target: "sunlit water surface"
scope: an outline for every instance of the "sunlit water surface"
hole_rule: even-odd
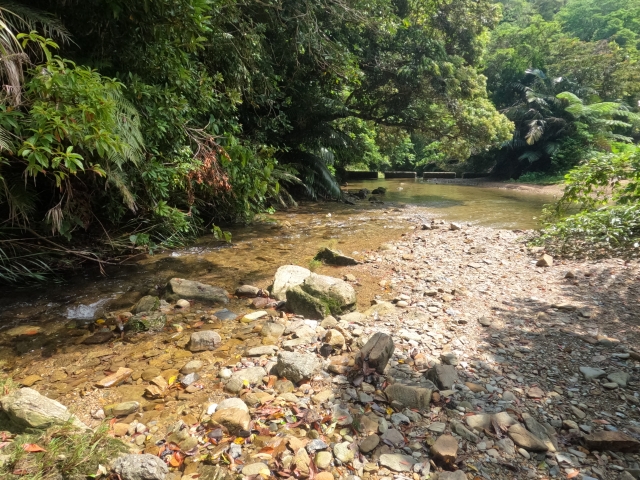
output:
[[[60,284],[53,283],[0,296],[0,330],[23,322],[91,320],[107,302],[127,292],[145,292],[164,285],[172,277],[188,278],[221,286],[232,292],[243,282],[266,288],[278,267],[285,264],[308,265],[320,247],[327,246],[342,250],[346,254],[358,256],[360,252],[374,249],[384,242],[398,240],[407,230],[409,222],[426,221],[434,218],[504,229],[532,229],[538,227],[538,218],[544,204],[553,201],[551,196],[506,189],[428,183],[401,179],[352,182],[347,187],[350,191],[365,188],[372,190],[381,186],[387,189],[383,205],[363,200],[354,205],[334,203],[305,203],[289,210],[259,217],[253,225],[228,228],[233,236],[231,245],[222,245],[211,236],[204,236],[187,249],[163,252],[140,260],[132,265],[106,268],[107,276],[101,276],[95,268],[90,268]],[[321,273],[340,275],[333,267],[321,266],[317,271]],[[360,302],[367,302],[371,297],[366,290],[360,294]]]

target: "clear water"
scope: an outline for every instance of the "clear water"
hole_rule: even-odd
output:
[[[426,183],[419,181],[397,179],[349,183],[348,189],[387,187],[383,205],[361,200],[356,206],[339,203],[305,203],[289,210],[259,217],[252,225],[229,228],[233,236],[231,245],[222,244],[209,235],[201,238],[189,248],[161,253],[141,259],[132,265],[106,268],[106,277],[90,266],[64,283],[44,285],[0,297],[0,330],[25,322],[66,321],[70,318],[89,319],[109,300],[129,291],[152,292],[173,277],[187,278],[223,287],[232,293],[238,285],[248,283],[266,289],[278,267],[285,264],[295,264],[308,267],[320,247],[337,248],[346,254],[358,257],[363,252],[376,249],[382,243],[399,240],[411,225],[435,218],[504,229],[532,229],[538,226],[538,218],[544,204],[553,201],[552,196],[505,189]],[[376,290],[376,284],[362,277],[359,298],[364,308]],[[345,272],[334,267],[320,266],[316,272],[340,277]]]

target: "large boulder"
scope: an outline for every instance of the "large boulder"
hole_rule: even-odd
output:
[[[275,275],[273,284],[271,288],[271,297],[281,301],[287,300],[287,292],[295,287],[300,285],[311,275],[311,271],[305,268],[294,265],[286,265],[278,268]]]
[[[189,280],[177,278],[174,278],[169,281],[168,288],[172,293],[184,298],[203,302],[227,304],[229,295],[227,291],[221,288]]]
[[[329,307],[319,299],[307,293],[299,286],[297,286],[287,292],[287,309],[297,314],[309,319],[322,319],[332,313]]]
[[[43,395],[32,389],[28,388],[21,388],[0,399],[0,404],[1,408],[9,418],[10,422],[20,427],[27,428],[45,429],[55,425],[70,423],[74,426],[81,429],[90,429],[87,426],[70,413],[64,405]]]
[[[356,302],[356,292],[350,284],[340,279],[328,276],[313,274],[312,272],[300,285],[287,290],[287,308],[295,313],[314,319],[322,319],[330,314],[339,315],[354,310]]]
[[[113,469],[118,476],[123,480],[164,480],[169,472],[167,465],[157,456],[149,454],[131,454],[118,457],[113,464]]]

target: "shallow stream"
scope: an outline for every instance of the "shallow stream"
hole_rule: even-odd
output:
[[[0,300],[0,331],[25,323],[54,324],[71,319],[92,320],[105,307],[109,309],[128,308],[142,295],[162,287],[172,277],[188,278],[223,287],[232,293],[239,284],[249,283],[266,289],[278,267],[285,264],[296,264],[308,267],[318,249],[325,246],[339,249],[346,254],[361,257],[363,252],[376,249],[380,244],[398,239],[407,230],[409,221],[427,221],[433,218],[505,229],[535,229],[542,206],[554,199],[550,196],[509,189],[426,183],[419,180],[377,180],[349,183],[349,191],[364,188],[371,190],[381,186],[387,189],[383,205],[363,200],[354,205],[331,203],[306,203],[290,210],[263,216],[250,226],[229,228],[233,236],[231,245],[222,245],[211,236],[205,236],[189,248],[157,254],[140,260],[135,265],[107,268],[107,276],[100,276],[96,269],[90,268],[61,285],[53,283],[4,295]],[[369,301],[367,279],[359,279],[363,285],[359,290],[359,300],[365,306]],[[332,275],[333,267],[317,266],[317,272]]]

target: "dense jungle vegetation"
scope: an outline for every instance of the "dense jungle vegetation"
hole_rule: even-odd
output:
[[[26,2],[0,0],[0,69],[4,78],[0,111],[0,281],[15,282],[41,278],[51,270],[91,259],[115,258],[122,253],[181,245],[201,232],[212,231],[223,239],[226,234],[217,225],[250,221],[255,213],[290,205],[298,198],[340,198],[337,180],[345,169],[432,169],[490,171],[503,178],[570,173],[568,194],[549,214],[549,238],[568,238],[588,228],[598,246],[627,245],[637,237],[637,159],[635,141],[640,84],[638,61],[640,0],[318,0],[34,0]],[[612,233],[608,223],[622,217],[626,226]]]

